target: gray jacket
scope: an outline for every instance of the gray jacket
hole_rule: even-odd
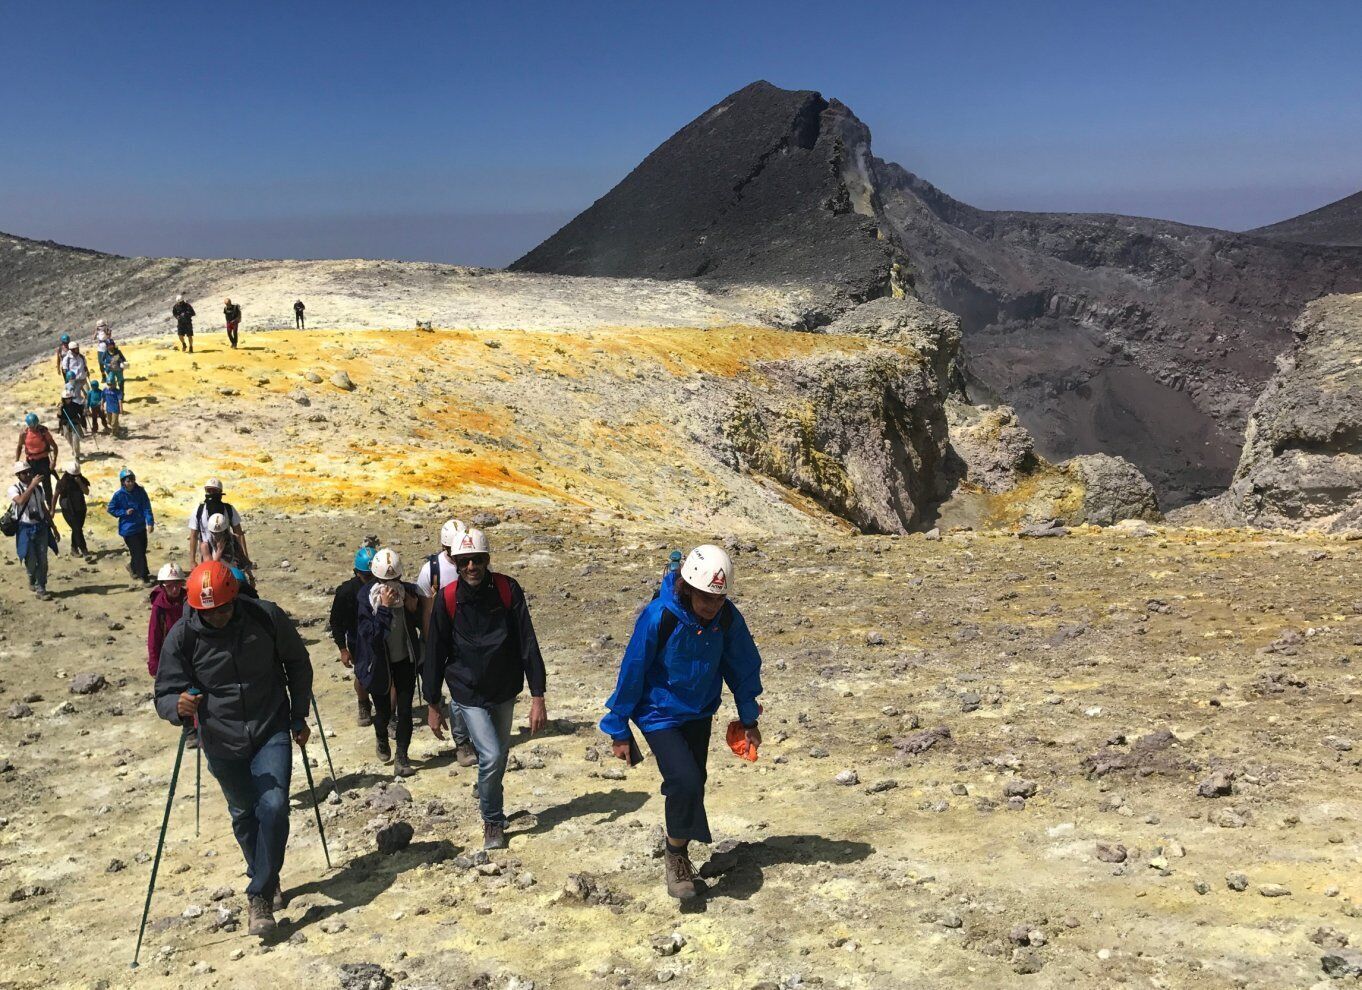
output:
[[[182,724],[177,711],[178,695],[196,686],[204,695],[198,709],[203,748],[208,756],[223,759],[250,759],[272,735],[306,719],[310,703],[313,674],[308,653],[290,617],[273,602],[237,597],[234,617],[220,631],[207,624],[192,609],[171,628],[162,647],[155,685],[155,703],[159,716],[175,725]]]

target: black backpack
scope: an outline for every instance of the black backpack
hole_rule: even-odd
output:
[[[668,609],[664,608],[659,622],[658,635],[658,651],[660,655],[680,621],[675,614]],[[722,630],[727,633],[733,625],[733,608],[730,602],[725,601],[718,616]],[[654,598],[658,597],[655,592]]]
[[[195,519],[200,540],[207,531],[207,517],[214,513],[206,513],[207,502],[206,500],[200,504],[196,512]],[[231,529],[231,521],[235,513],[233,506],[224,500],[218,503],[218,507],[215,511],[220,512],[228,519],[230,533]]]

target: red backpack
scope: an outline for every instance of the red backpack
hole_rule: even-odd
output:
[[[489,572],[504,608],[509,612],[512,605],[512,589],[509,577],[501,573]],[[458,582],[457,578],[442,589],[443,599],[452,625],[456,613]]]

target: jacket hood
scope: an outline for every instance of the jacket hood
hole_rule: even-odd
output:
[[[677,586],[680,580],[679,574],[675,572],[670,572],[663,577],[658,596],[663,608],[673,613],[679,621],[689,627],[700,627],[699,621],[679,599],[677,592]]]

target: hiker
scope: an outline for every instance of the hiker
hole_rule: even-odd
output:
[[[102,390],[107,432],[112,435],[117,437],[120,425],[122,406],[122,397],[121,390],[111,383],[106,381]]]
[[[357,698],[358,715],[357,725],[364,728],[373,724],[373,711],[368,692],[354,670],[354,655],[358,634],[358,597],[360,589],[370,584],[373,579],[370,569],[376,550],[367,543],[356,552],[353,563],[353,574],[347,581],[338,586],[334,594],[330,614],[329,627],[333,641],[336,645],[340,662],[355,675],[353,682]]]
[[[18,461],[12,469],[17,480],[7,491],[13,518],[18,527],[15,531],[17,557],[23,561],[29,579],[30,589],[40,601],[50,600],[51,596],[46,589],[51,532],[50,503],[41,490],[42,478],[27,461]]]
[[[452,552],[466,530],[464,524],[456,519],[450,519],[443,524],[440,535],[442,552],[429,556],[418,573],[415,585],[421,600],[421,628],[423,637],[428,640],[435,599],[440,590],[457,579],[457,568]],[[477,755],[470,741],[463,717],[457,707],[451,706],[448,718],[452,740],[455,744],[455,755],[458,765],[468,767],[477,764]]]
[[[107,512],[118,520],[118,531],[128,547],[130,554],[129,573],[148,586],[152,583],[146,557],[148,534],[154,532],[155,522],[149,498],[144,488],[138,484],[135,474],[130,468],[124,467],[119,474],[120,486],[108,503]]]
[[[311,736],[306,720],[314,676],[306,648],[289,616],[274,603],[240,597],[237,583],[224,563],[211,561],[199,564],[189,575],[186,592],[190,612],[170,629],[160,652],[155,682],[155,703],[159,716],[177,726],[196,720],[201,744],[210,771],[218,781],[231,814],[233,831],[247,863],[248,932],[255,936],[269,935],[275,927],[274,911],[285,907],[280,877],[289,829],[289,788],[292,765],[289,737],[302,748]]]
[[[65,382],[65,360],[68,353],[71,342],[71,338],[69,334],[62,334],[59,339],[59,343],[56,353],[56,369],[60,378]]]
[[[70,531],[70,547],[72,554],[85,557],[88,562],[94,559],[90,554],[83,531],[87,514],[86,498],[90,490],[89,481],[83,475],[78,461],[73,461],[63,468],[63,472],[55,487],[54,498]]]
[[[219,478],[210,478],[204,485],[204,500],[191,515],[188,522],[189,536],[189,552],[191,563],[196,564],[207,557],[201,556],[201,545],[209,540],[210,535],[208,521],[214,514],[221,514],[226,518],[231,533],[238,542],[242,559],[249,559],[249,551],[244,532],[242,518],[237,509],[223,499],[223,484]]]
[[[238,340],[238,329],[241,318],[241,307],[237,304],[233,304],[230,298],[224,298],[224,315],[227,335],[232,348],[236,349]]]
[[[177,324],[177,333],[182,351],[193,353],[193,319],[196,314],[192,306],[185,299],[184,295],[179,295],[171,313]]]
[[[377,755],[386,764],[394,760],[388,737],[388,725],[395,724],[396,756],[393,775],[408,778],[416,773],[409,763],[409,747],[412,734],[412,702],[417,666],[421,663],[418,597],[415,586],[401,580],[402,568],[399,554],[385,547],[375,554],[370,567],[373,581],[357,590],[358,632],[354,654],[355,679],[363,684],[372,700]]]
[[[305,305],[300,299],[295,301],[293,307],[295,314],[295,329],[305,329]]]
[[[243,581],[253,589],[255,584],[251,562],[247,558],[240,542],[232,531],[227,516],[219,511],[207,519],[207,531],[200,543],[198,557],[200,561],[214,560],[223,562],[236,571],[238,580]]]
[[[546,725],[546,671],[523,591],[512,577],[490,571],[490,545],[481,529],[463,531],[453,552],[459,578],[445,585],[435,603],[425,655],[423,687],[428,709],[428,723],[436,738],[443,740],[442,684],[448,684],[453,704],[461,711],[478,759],[478,789],[480,810],[484,825],[484,849],[500,849],[506,846],[503,786],[515,703],[528,681],[532,697],[529,720],[531,735]]]
[[[104,363],[104,372],[106,384],[114,386],[122,396],[126,397],[125,374],[125,369],[128,363],[125,355],[111,339]]]
[[[600,728],[611,738],[613,755],[629,763],[633,739],[629,724],[632,720],[643,733],[662,773],[666,831],[665,876],[668,894],[685,900],[696,896],[695,871],[687,852],[689,841],[712,842],[704,804],[708,743],[723,684],[727,683],[735,699],[746,744],[759,747],[760,655],[740,611],[727,597],[735,581],[732,562],[721,548],[706,544],[691,551],[679,573],[665,574],[658,596],[639,614]]]
[[[57,409],[59,431],[69,445],[72,456],[79,461],[81,454],[80,448],[85,417],[85,407],[83,398],[78,400],[77,395],[83,396],[83,392],[77,393],[75,381],[69,381],[63,387],[62,399]]]
[[[66,381],[75,383],[83,393],[88,385],[89,377],[88,364],[77,343],[72,342],[63,361],[64,376]]]
[[[106,363],[108,348],[111,339],[108,324],[101,318],[96,324],[95,337],[97,362],[100,368],[102,376],[107,375]]]
[[[59,453],[58,445],[49,430],[42,425],[38,416],[31,412],[25,415],[25,426],[19,435],[15,458],[27,462],[30,467],[39,477],[43,486],[45,499],[50,505],[51,499],[51,474]]]
[[[91,382],[86,398],[89,425],[91,436],[100,433],[99,428],[102,424],[109,433],[108,422],[104,409],[104,396],[98,380]]]
[[[149,674],[155,679],[159,667],[161,650],[172,626],[184,615],[185,600],[184,596],[185,582],[184,574],[175,562],[168,562],[160,568],[155,589],[150,593],[149,600],[151,607],[147,641]]]

